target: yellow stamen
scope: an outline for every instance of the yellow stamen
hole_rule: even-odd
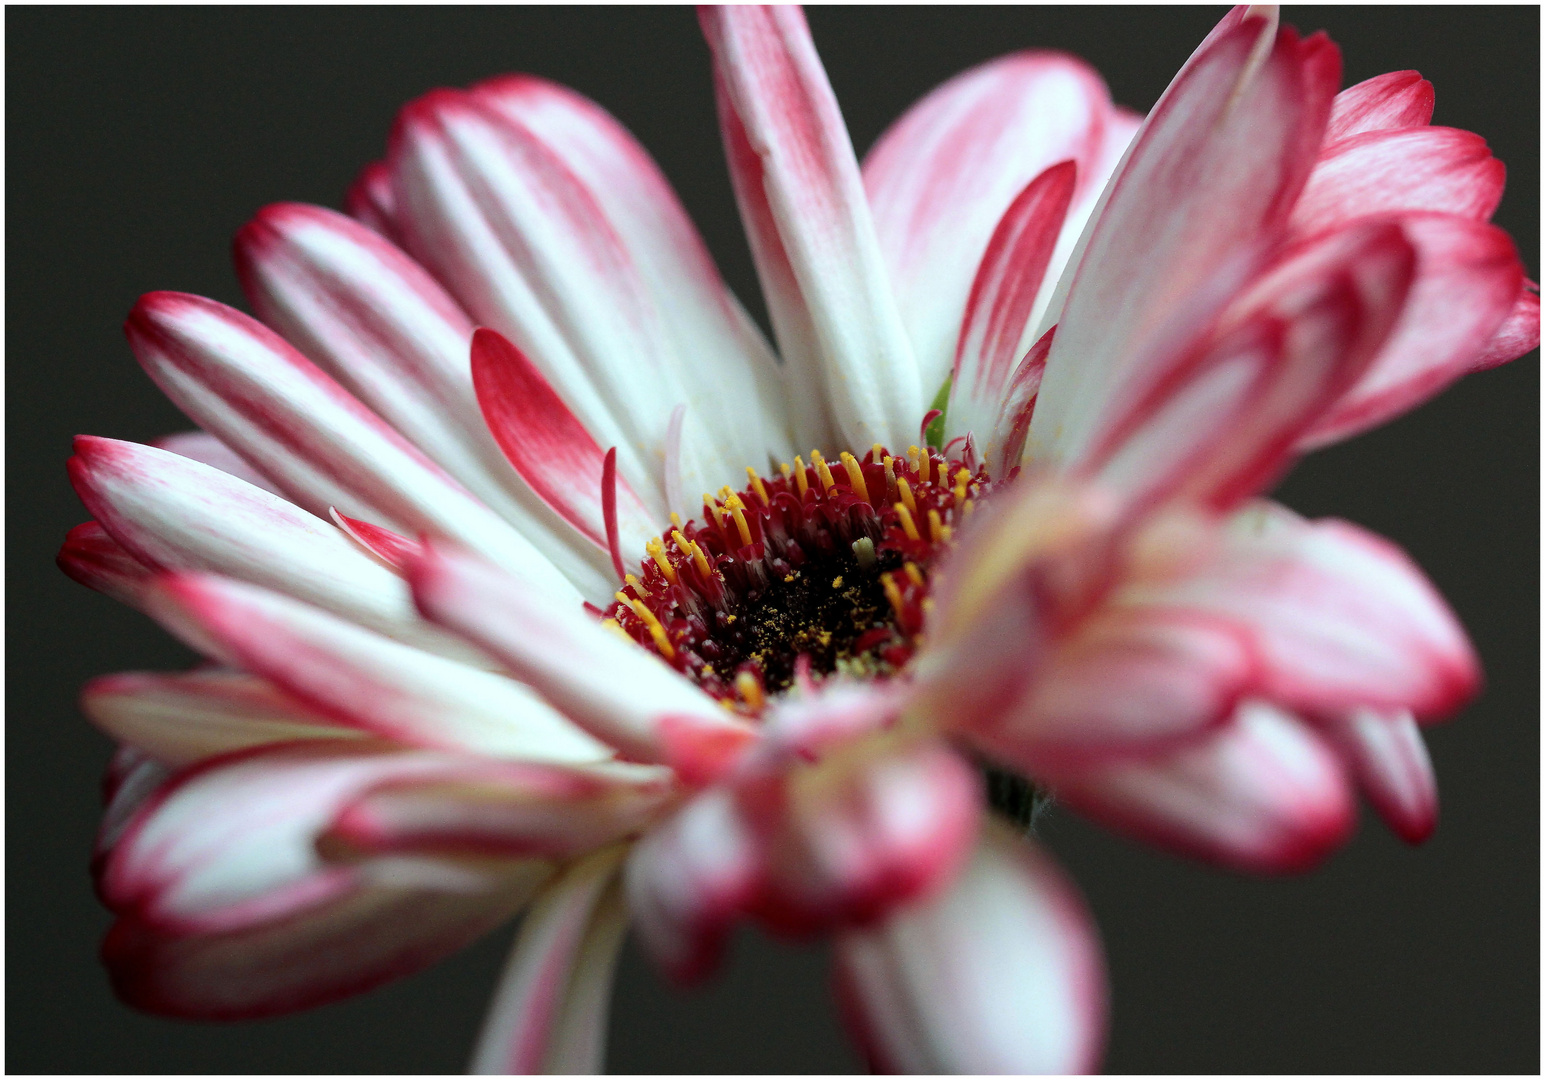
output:
[[[719,530],[722,532],[724,528],[724,518],[721,510],[712,495],[705,493],[703,496],[704,505],[708,508],[712,515]]]
[[[971,481],[972,475],[970,471],[966,468],[962,466],[955,475],[956,486],[965,485]]]
[[[865,502],[869,502],[869,495],[860,464],[851,453],[844,450],[841,454],[841,461],[846,471],[852,489]]]
[[[926,449],[921,449],[914,445],[909,447],[908,455],[918,475],[919,483],[930,483],[930,455]]]
[[[872,463],[879,463],[885,455],[883,446],[877,442],[872,445],[871,457]]]
[[[809,487],[806,467],[801,457],[796,455],[794,467],[794,477],[799,498],[803,499]]]
[[[672,524],[676,529],[681,529],[683,524],[679,515],[677,512],[672,511],[669,516]]]
[[[627,585],[631,586],[636,596],[641,599],[651,594],[635,575],[630,573],[625,575],[625,581]]]
[[[881,575],[881,581],[885,594],[895,613],[899,617],[904,613],[904,603],[901,592],[895,581],[892,573],[888,572]]]
[[[812,462],[816,470],[824,492],[828,493],[835,486],[835,482],[824,458],[818,450],[812,449]]]
[[[921,539],[911,513],[905,504],[899,502],[893,505],[899,516],[904,531],[908,538],[915,541]]]
[[[602,619],[602,624],[605,628],[614,633],[630,644],[637,644],[631,636],[622,627],[616,619],[612,618]]]
[[[928,518],[931,538],[934,543],[948,541],[951,537],[951,530],[949,526],[943,524],[938,510],[930,508],[928,512]]]
[[[690,540],[679,530],[674,530],[672,535],[679,549],[689,555],[699,572],[705,579],[711,576],[712,570],[700,546]]]
[[[917,511],[917,507],[909,484],[905,478],[903,477],[897,479],[897,486],[902,501],[911,515],[916,515]]]
[[[657,539],[651,539],[646,544],[646,551],[650,555],[665,577],[674,585],[678,580],[675,569],[666,555],[662,544]]]
[[[744,503],[736,494],[730,493],[726,499],[726,504],[733,517],[742,540],[743,545],[749,545],[753,542],[751,531],[743,513]]]
[[[924,580],[923,576],[918,566],[914,563],[909,561],[905,564],[903,569],[913,584],[919,587],[923,586]]]
[[[763,482],[753,467],[747,465],[746,470],[753,489],[764,504],[770,506],[770,500]]]
[[[646,626],[659,652],[668,660],[673,659],[675,655],[675,650],[667,635],[663,626],[651,610],[645,605],[619,591],[615,596],[616,600],[629,608]]]
[[[738,693],[747,706],[754,710],[760,710],[765,703],[765,698],[761,684],[755,675],[749,671],[741,671],[736,675],[735,686]]]
[[[967,499],[964,501],[963,508],[963,516],[968,519],[974,511],[975,504],[973,499]]]
[[[887,454],[883,459],[883,465],[887,488],[888,495],[893,499],[897,486],[897,480],[894,469],[895,459]]]
[[[786,462],[780,462],[779,467],[781,473],[786,482],[791,482],[793,471],[791,466]]]

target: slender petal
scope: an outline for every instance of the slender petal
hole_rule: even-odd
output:
[[[1340,91],[1333,102],[1325,134],[1325,144],[1329,146],[1343,139],[1369,131],[1392,130],[1427,126],[1431,120],[1435,99],[1432,84],[1412,70],[1384,73]]]
[[[515,911],[551,871],[551,863],[537,861],[474,869],[446,865],[326,864],[313,842],[337,808],[355,792],[382,780],[452,767],[455,759],[443,754],[320,740],[240,751],[185,771],[144,804],[103,864],[99,883],[105,900],[121,916],[102,947],[118,993],[136,1007],[189,1018],[228,1019],[265,1016],[321,1004],[416,970],[456,950]]]
[[[1458,377],[1490,364],[1488,353],[1516,306],[1524,281],[1514,245],[1504,230],[1451,214],[1402,214],[1400,224],[1417,255],[1415,275],[1406,305],[1387,340],[1362,377],[1315,424],[1301,442],[1310,448],[1346,438],[1401,414],[1440,392]],[[1524,331],[1499,353],[1528,346],[1495,362],[1510,360],[1538,343],[1537,297],[1523,293],[1534,301],[1533,337],[1529,337],[1527,315],[1516,324]]]
[[[946,416],[946,437],[972,433],[983,442],[982,453],[990,459],[997,448],[990,441],[1018,361],[1029,351],[1022,338],[1034,325],[1031,316],[1074,190],[1077,169],[1071,161],[1052,166],[1031,181],[1004,213],[987,246],[974,279],[959,329]]]
[[[247,316],[207,299],[162,291],[140,298],[125,327],[136,357],[172,400],[205,428],[234,447],[305,508],[324,516],[329,507],[409,535],[419,531],[452,537],[532,580],[555,596],[577,597],[574,587],[523,536],[472,497],[371,412],[277,336]]]
[[[242,286],[259,317],[317,363],[555,561],[571,579],[597,578],[602,562],[560,523],[510,469],[482,422],[469,373],[468,354],[474,327],[469,317],[422,268],[382,237],[330,210],[294,203],[267,206],[238,233],[234,247]]]
[[[1031,427],[1027,452],[1030,459],[1060,462],[1080,455],[1112,387],[1128,383],[1140,358],[1139,344],[1176,335],[1175,322],[1199,291],[1281,229],[1312,165],[1341,68],[1336,48],[1320,36],[1303,41],[1285,27],[1260,63],[1251,60],[1265,28],[1264,19],[1245,18],[1200,50],[1149,116],[1107,192],[1107,203],[1094,219],[1082,259],[1076,262]]]
[[[842,934],[836,942],[837,977],[850,1022],[877,1070],[904,1073],[1022,1074],[1087,1072],[1097,1067],[1105,1021],[1103,964],[1096,929],[1072,886],[1033,842],[995,827],[985,833],[968,868],[943,895],[896,912],[876,928]]]
[[[642,264],[597,197],[557,151],[532,130],[495,107],[489,95],[439,89],[404,107],[393,132],[389,157],[407,250],[429,268],[478,322],[497,330],[522,349],[598,444],[618,447],[621,472],[651,502],[659,502],[662,482],[657,461],[671,409],[692,396],[669,357],[674,346]],[[686,449],[698,475],[724,475],[737,466],[709,441],[692,439]]]
[[[1348,768],[1371,803],[1389,827],[1410,844],[1426,841],[1436,829],[1438,816],[1437,782],[1427,749],[1414,719],[1408,712],[1382,713],[1362,708],[1344,716],[1327,719],[1321,726],[1345,760]]]
[[[116,844],[139,809],[170,776],[172,771],[165,763],[133,746],[121,746],[115,751],[103,778],[104,808],[94,847],[93,875],[99,874],[102,861]]]
[[[211,466],[281,497],[283,493],[269,480],[245,461],[239,454],[217,438],[205,432],[194,430],[164,436],[152,441],[150,445]]]
[[[1118,831],[1192,857],[1254,873],[1297,873],[1311,868],[1348,837],[1356,822],[1355,804],[1335,754],[1304,725],[1290,715],[1260,703],[1246,703],[1230,724],[1198,743],[1149,760],[1127,760],[1056,772],[1050,779],[1058,800]]]
[[[403,645],[275,593],[211,575],[177,574],[161,578],[152,611],[174,634],[212,656],[263,676],[337,722],[416,745],[461,749],[494,756],[561,762],[598,761],[610,756],[608,748],[582,733],[523,686],[503,676],[483,671]]]
[[[526,74],[494,78],[472,88],[472,95],[533,133],[579,178],[600,205],[639,268],[644,282],[654,293],[659,314],[675,345],[665,357],[692,393],[695,420],[711,428],[714,440],[743,462],[756,463],[770,451],[786,456],[789,437],[778,362],[759,330],[722,281],[706,247],[661,171],[641,145],[605,109],[567,88]]]
[[[520,933],[488,1014],[469,1072],[482,1075],[567,1074],[593,1075],[603,1071],[612,974],[628,919],[616,873],[627,848],[614,845],[578,862],[543,890],[522,922]]]
[[[794,7],[732,7],[701,10],[700,19],[713,55],[729,162],[783,354],[794,359],[795,378],[818,372],[838,432],[850,446],[906,445],[927,400],[889,281],[852,146],[802,13]]]
[[[347,739],[358,735],[358,730],[336,725],[329,718],[259,678],[243,673],[211,670],[174,674],[135,672],[104,676],[92,681],[82,690],[81,709],[88,719],[113,738],[136,747],[175,767],[217,755],[254,746],[305,738]]]
[[[744,728],[691,683],[654,656],[612,634],[582,610],[556,607],[515,579],[469,556],[431,544],[408,570],[415,597],[425,616],[460,634],[487,650],[578,725],[617,748],[624,757],[643,762],[663,761],[666,751],[660,724],[668,717],[709,730],[735,731]]]
[[[320,843],[352,856],[413,855],[454,858],[576,857],[641,829],[676,793],[672,776],[662,768],[621,764],[561,766],[523,762],[484,762],[470,767],[461,765],[440,775],[428,774],[388,780],[358,795],[339,811]]]
[[[472,340],[472,375],[484,421],[513,467],[546,504],[597,548],[606,549],[608,538],[602,503],[605,454],[523,352],[495,331],[479,327]],[[616,513],[622,550],[630,560],[643,559],[646,542],[659,532],[667,517],[660,503],[649,509],[625,480],[616,480]]]
[[[196,570],[218,573],[279,591],[401,640],[464,658],[472,652],[418,617],[404,581],[358,549],[334,527],[281,498],[216,469],[160,449],[89,436],[79,436],[69,466],[71,478],[84,502],[117,540],[143,564],[159,570]]]
[[[1114,111],[1100,75],[1075,57],[1047,51],[1023,51],[996,59],[955,76],[917,102],[881,136],[863,162],[863,177],[880,243],[918,359],[923,388],[930,394],[942,383],[969,310],[973,276],[982,278],[981,261],[991,253],[994,232],[1029,183],[1058,162],[1074,162],[1077,187],[1066,191],[1066,203],[1093,203],[1116,158],[1098,168]],[[1070,232],[1069,246],[1083,226],[1083,215],[1051,223],[1046,262],[1062,231]],[[1026,308],[1035,308],[1042,278],[1024,282]],[[1050,294],[1062,265],[1054,265],[1044,292]],[[1024,312],[1031,325],[1042,311]]]

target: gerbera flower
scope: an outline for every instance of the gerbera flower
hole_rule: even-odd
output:
[[[119,917],[104,950],[121,995],[152,1010],[211,1018],[264,1015],[335,999],[432,961],[533,901],[476,1060],[491,1071],[597,1068],[609,972],[627,917],[662,963],[683,978],[707,973],[726,927],[745,915],[787,932],[834,932],[845,1002],[875,1062],[912,1071],[1065,1071],[1095,1063],[1103,1017],[1098,947],[1075,893],[1030,841],[983,817],[983,798],[1021,823],[1045,790],[1113,826],[1215,861],[1263,872],[1307,867],[1347,834],[1354,781],[1403,836],[1431,831],[1435,797],[1416,722],[1449,713],[1473,691],[1478,670],[1460,629],[1408,559],[1360,530],[1249,502],[1298,452],[1389,418],[1466,371],[1518,356],[1538,342],[1538,305],[1506,236],[1487,224],[1502,172],[1472,135],[1427,127],[1431,87],[1405,72],[1340,93],[1335,47],[1239,9],[1205,41],[1145,122],[1112,107],[1094,74],[1068,57],[1019,54],[965,73],[919,103],[858,167],[801,17],[793,8],[706,13],[732,176],[770,307],[780,361],[724,289],[682,211],[643,151],[598,107],[559,87],[520,76],[427,96],[404,109],[385,161],[363,173],[346,218],[315,207],[268,207],[238,238],[238,268],[260,322],[199,297],[151,293],[129,318],[130,345],[153,378],[204,430],[155,449],[83,437],[71,473],[95,521],[74,532],[61,558],[69,572],[144,609],[218,665],[188,674],[112,676],[87,689],[87,713],[123,743],[99,854],[99,886]]]

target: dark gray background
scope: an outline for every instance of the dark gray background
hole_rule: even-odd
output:
[[[359,165],[380,155],[395,108],[426,89],[522,68],[571,84],[611,109],[653,152],[682,195],[737,293],[760,309],[715,130],[706,52],[688,9],[8,9],[7,14],[8,228],[8,1070],[21,1072],[262,1071],[454,1071],[461,1069],[510,933],[505,930],[436,969],[364,997],[291,1018],[239,1026],[194,1026],[133,1014],[112,999],[93,953],[108,919],[92,898],[85,870],[108,743],[77,716],[72,697],[83,679],[114,669],[178,667],[186,655],[144,619],[63,579],[51,562],[66,529],[84,518],[62,467],[77,431],[141,440],[188,427],[134,364],[118,329],[138,293],[170,287],[240,304],[227,239],[264,202],[295,199],[336,206]],[[1265,882],[1236,878],[1143,850],[1054,811],[1043,831],[1085,891],[1105,935],[1115,1007],[1107,1067],[1116,1071],[1538,1071],[1538,375],[1533,357],[1467,381],[1412,416],[1305,462],[1279,494],[1300,512],[1346,516],[1405,544],[1454,604],[1487,663],[1487,695],[1429,739],[1443,785],[1444,823],[1428,846],[1410,851],[1368,819],[1355,842],[1310,878]],[[860,152],[911,101],[959,68],[1030,44],[1072,49],[1102,69],[1120,103],[1147,109],[1222,9],[851,9],[814,10],[811,25]],[[613,1071],[829,1072],[855,1067],[827,1000],[822,953],[771,945],[747,932],[720,982],[692,995],[666,990],[631,947],[621,965],[609,1059]],[[1285,17],[1306,32],[1325,27],[1344,48],[1348,84],[1386,70],[1416,67],[1438,86],[1437,122],[1480,131],[1510,168],[1508,195],[1498,215],[1538,274],[1538,13],[1537,8],[1290,9]]]

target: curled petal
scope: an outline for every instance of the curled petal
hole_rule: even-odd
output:
[[[1050,778],[1056,796],[1076,810],[1130,836],[1206,861],[1254,873],[1295,873],[1311,868],[1348,837],[1356,822],[1355,804],[1335,753],[1294,716],[1253,701],[1242,706],[1232,723],[1195,744],[1148,759],[1128,760],[1057,771]]]
[[[1341,91],[1334,99],[1325,133],[1325,144],[1329,146],[1343,139],[1366,132],[1428,126],[1431,120],[1435,101],[1433,86],[1416,71],[1386,72]]]
[[[1539,287],[1534,282],[1525,281],[1509,315],[1474,361],[1475,370],[1480,370],[1500,365],[1515,359],[1539,347],[1541,322]]]
[[[1261,659],[1264,696],[1314,716],[1338,715],[1362,706],[1383,710],[1409,709],[1426,720],[1452,713],[1476,692],[1480,679],[1479,665],[1461,627],[1439,594],[1406,555],[1389,542],[1341,521],[1307,522],[1282,509],[1261,504],[1235,517],[1221,550],[1190,573],[1172,582],[1133,587],[1123,598],[1131,602],[1204,611],[1231,620],[1251,634]]]
[[[784,356],[793,359],[796,376],[817,376],[841,435],[850,446],[906,445],[926,400],[914,356],[893,295],[857,164],[845,126],[801,12],[795,7],[747,7],[705,8],[699,17],[714,57],[721,120],[737,196]]]
[[[520,932],[480,1035],[470,1072],[483,1075],[596,1074],[603,1071],[612,974],[627,924],[627,913],[616,874],[626,849],[613,846],[579,862],[543,890],[521,924]]]
[[[868,740],[813,764],[782,771],[768,783],[749,782],[740,791],[741,808],[764,839],[766,862],[763,883],[751,910],[772,926],[785,932],[806,933],[830,927],[871,923],[898,907],[934,894],[954,877],[972,847],[979,825],[980,779],[959,756],[939,743],[889,746],[882,740]]]
[[[761,881],[763,857],[760,844],[725,786],[705,791],[639,841],[628,858],[625,881],[629,905],[644,948],[672,978],[689,983],[707,976],[718,963],[730,925],[753,899]]]
[[[1320,725],[1344,759],[1350,772],[1385,823],[1408,843],[1418,844],[1429,838],[1437,827],[1438,811],[1437,784],[1429,754],[1416,723],[1408,712],[1383,713],[1361,708],[1343,716],[1324,719]]]
[[[1448,214],[1407,214],[1399,218],[1401,229],[1417,256],[1408,298],[1388,336],[1365,371],[1300,440],[1303,446],[1318,446],[1349,437],[1411,409],[1448,386],[1456,378],[1488,365],[1486,354],[1508,318],[1524,284],[1521,265],[1511,239],[1500,228]],[[1529,339],[1525,335],[1512,344],[1525,346]],[[1537,316],[1534,323],[1534,341],[1538,335]]]
[[[1388,131],[1370,131],[1352,136],[1326,148],[1292,212],[1292,229],[1302,234],[1314,234],[1362,216],[1410,211],[1429,211],[1453,214],[1477,221],[1487,221],[1501,200],[1506,168],[1491,155],[1484,140],[1474,133],[1444,127],[1417,127]]]
[[[150,583],[156,572],[134,557],[109,535],[99,522],[88,521],[71,529],[56,558],[57,564],[64,573],[77,582],[136,609],[143,609]]]
[[[898,1073],[1023,1074],[1087,1072],[1097,1067],[1105,1023],[1105,994],[1102,956],[1095,927],[1072,886],[1033,842],[996,827],[985,832],[968,866],[946,891],[919,904],[897,910],[876,927],[843,933],[836,942],[837,981],[849,1020],[876,1070]]]

